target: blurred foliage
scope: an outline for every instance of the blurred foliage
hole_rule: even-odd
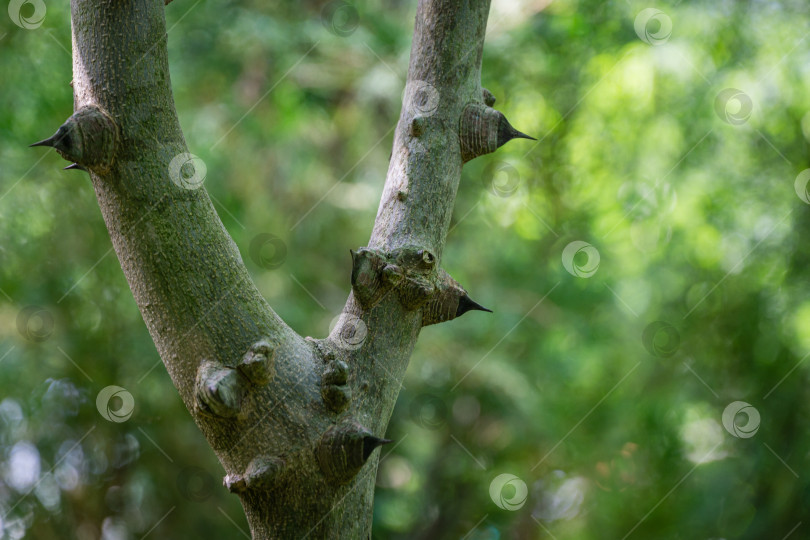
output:
[[[387,434],[398,442],[382,452],[373,535],[379,538],[735,539],[806,538],[810,500],[807,365],[810,342],[810,297],[801,273],[810,260],[803,234],[810,233],[810,210],[793,186],[808,161],[810,82],[806,3],[796,0],[700,1],[647,4],[631,1],[563,0],[559,2],[495,0],[484,53],[483,80],[514,125],[540,141],[516,141],[465,166],[443,265],[483,304],[496,310],[423,330]],[[0,16],[0,68],[4,77],[0,140],[0,539],[238,538],[247,527],[237,500],[221,487],[222,470],[171,385],[127,288],[85,173],[60,170],[66,164],[53,152],[26,146],[51,134],[72,111],[69,13],[64,3],[49,2],[41,27],[25,29]],[[415,1],[357,2],[353,8],[320,2],[176,2],[166,6],[172,82],[189,149],[207,163],[206,186],[264,295],[283,318],[304,335],[324,336],[349,291],[349,249],[366,244],[381,192],[407,68]],[[108,422],[96,411],[96,395],[110,384],[125,388],[135,399],[134,415],[125,422]],[[745,413],[723,427],[723,413],[734,400],[749,403],[762,420],[755,434],[743,433]],[[281,239],[286,249],[251,257],[253,239],[270,233]],[[591,244],[563,261],[565,248],[575,241]]]

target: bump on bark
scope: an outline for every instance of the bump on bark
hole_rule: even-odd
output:
[[[413,310],[417,309],[427,302],[436,289],[432,279],[435,274],[436,258],[429,250],[414,246],[403,246],[392,253],[393,264],[387,265],[383,270],[383,276],[390,283],[395,286],[400,302],[406,309]]]
[[[348,367],[346,363],[340,360],[334,360],[328,364],[322,376],[322,381],[326,384],[344,385],[347,384],[348,376]]]
[[[507,120],[501,112],[481,103],[469,103],[462,112],[459,125],[459,136],[462,158],[465,163],[476,157],[493,152],[510,140],[516,138],[535,139],[515,129]]]
[[[253,459],[246,468],[243,474],[233,474],[225,476],[223,480],[223,485],[232,493],[241,493],[251,490],[265,490],[274,486],[279,480],[282,474],[286,464],[282,458],[273,456],[262,456]]]
[[[435,290],[435,286],[428,277],[411,272],[396,265],[388,265],[384,270],[384,275],[388,281],[395,285],[400,302],[407,310],[416,310],[429,300]]]
[[[255,385],[260,386],[267,385],[272,379],[274,375],[275,351],[272,345],[267,340],[260,340],[252,345],[242,358],[237,368],[242,374]]]
[[[355,251],[350,251],[352,258],[352,265],[351,284],[355,296],[363,308],[368,309],[374,306],[385,295],[390,285],[383,281],[381,273],[387,263],[385,255],[380,251],[363,247]]]
[[[352,285],[355,296],[363,308],[367,309],[374,306],[391,289],[395,290],[400,301],[406,309],[415,310],[424,304],[434,292],[435,286],[432,278],[435,274],[436,258],[429,250],[415,246],[405,246],[390,253],[361,247],[357,252],[351,251],[353,262]]]
[[[485,104],[489,107],[493,107],[496,102],[496,98],[487,88],[482,88],[482,98]]]
[[[445,271],[440,269],[437,278],[436,292],[422,309],[422,327],[448,321],[456,318],[470,310],[491,311],[472,300],[465,289]]]
[[[247,392],[248,382],[236,369],[222,365],[210,360],[204,360],[198,368],[195,389],[196,402],[201,412],[214,416],[224,418],[229,418],[237,416],[241,410],[243,400]]]
[[[321,379],[321,395],[325,405],[331,410],[336,413],[342,412],[347,409],[351,401],[351,389],[347,386],[348,378],[348,367],[344,361],[332,359],[326,366]]]
[[[344,385],[330,385],[324,384],[321,388],[321,395],[325,405],[332,411],[336,413],[340,413],[346,410],[351,402],[351,398],[352,396],[350,388]]]
[[[416,116],[411,120],[410,127],[410,134],[414,137],[420,137],[424,132],[426,126],[427,120],[424,116]]]
[[[113,163],[119,137],[117,126],[114,121],[104,110],[97,106],[91,105],[79,109],[49,138],[30,145],[53,147],[63,158],[93,171],[101,173],[106,172]]]
[[[355,477],[367,461],[374,449],[384,444],[392,442],[391,440],[378,438],[355,420],[348,419],[331,427],[323,434],[316,449],[316,455],[321,471],[330,482],[340,484],[345,484]]]

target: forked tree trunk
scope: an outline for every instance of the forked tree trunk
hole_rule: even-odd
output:
[[[203,187],[178,123],[169,78],[163,0],[72,0],[74,114],[46,144],[88,170],[113,244],[136,301],[174,385],[226,471],[225,485],[240,497],[254,538],[365,538],[370,535],[374,484],[381,443],[420,327],[447,320],[477,306],[439,266],[463,163],[520,135],[491,106],[494,99],[480,84],[480,65],[490,0],[423,0],[419,2],[406,89],[386,181],[369,245],[353,253],[352,290],[339,323],[326,340],[305,339],[289,328],[261,297]]]

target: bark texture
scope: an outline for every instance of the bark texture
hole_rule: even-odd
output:
[[[163,2],[144,0],[72,0],[74,115],[45,143],[88,170],[118,258],[141,312],[174,385],[226,471],[225,486],[240,497],[254,538],[367,538],[370,534],[375,475],[384,436],[414,344],[423,325],[446,321],[470,309],[482,309],[439,267],[463,163],[519,135],[492,106],[493,97],[480,86],[480,65],[490,0],[421,0],[418,7],[406,90],[385,185],[369,244],[353,252],[352,290],[339,323],[327,339],[301,338],[282,321],[259,294],[200,181],[199,165],[188,151],[176,115],[169,78]]]

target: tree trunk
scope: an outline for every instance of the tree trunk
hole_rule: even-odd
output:
[[[492,151],[511,138],[521,137],[492,106],[494,99],[480,84],[480,65],[490,0],[421,0],[418,7],[407,84],[380,206],[368,246],[353,252],[352,290],[339,322],[329,337],[320,341],[299,336],[277,316],[253,285],[237,248],[220,221],[201,182],[205,172],[187,148],[176,115],[169,78],[163,2],[142,0],[72,0],[74,114],[46,143],[89,172],[113,244],[136,301],[174,385],[226,471],[225,486],[240,497],[254,538],[321,537],[365,538],[370,535],[374,484],[381,445],[413,347],[422,326],[452,319],[470,309],[481,309],[439,266],[464,161]]]

